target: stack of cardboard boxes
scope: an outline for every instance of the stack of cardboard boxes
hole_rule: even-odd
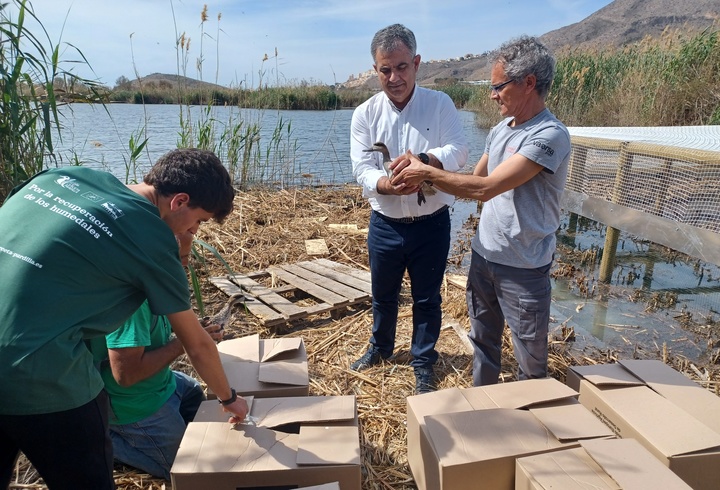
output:
[[[508,490],[590,488],[625,489],[685,489],[706,490],[720,488],[720,398],[659,361],[622,361],[616,364],[569,368],[566,386],[554,379],[531,380],[464,389],[452,388],[433,393],[409,397],[407,402],[408,460],[419,490],[453,490],[482,488]]]
[[[232,386],[249,402],[250,410],[247,420],[233,428],[228,422],[228,415],[214,399],[203,403],[194,420],[187,428],[171,471],[173,490],[207,489],[220,490],[235,490],[239,488],[289,488],[308,487],[320,490],[361,490],[359,434],[355,396],[308,396],[307,355],[301,338],[289,338],[261,340],[256,334],[248,337],[221,342],[218,346],[225,371]]]
[[[452,388],[407,398],[407,441],[408,461],[419,490],[454,490],[486,488],[491,490],[618,489],[710,490],[720,488],[720,398],[659,361],[622,361],[612,364],[568,368],[567,385],[551,378],[463,389]],[[321,490],[361,490],[361,461],[355,396],[308,396],[308,358],[301,338],[261,340],[255,335],[218,344],[229,381],[251,406],[248,419],[234,428],[216,400],[206,401],[187,430],[171,472],[173,489],[310,488]]]

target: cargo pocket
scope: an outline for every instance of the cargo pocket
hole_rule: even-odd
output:
[[[519,296],[519,330],[517,334],[520,339],[527,340],[533,340],[543,338],[547,336],[549,320],[550,303],[548,295],[534,296],[526,296]]]

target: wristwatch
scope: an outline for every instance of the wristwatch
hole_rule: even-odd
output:
[[[426,165],[430,163],[430,159],[428,155],[425,153],[419,153],[417,156],[420,161],[424,164],[426,164]]]
[[[237,394],[235,389],[231,387],[231,396],[230,398],[226,400],[222,400],[218,399],[218,401],[221,405],[225,406],[230,405],[236,401],[237,399]]]

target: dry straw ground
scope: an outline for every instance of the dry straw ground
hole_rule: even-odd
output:
[[[330,395],[353,394],[357,397],[362,455],[363,489],[415,489],[406,458],[405,425],[406,396],[413,394],[414,376],[408,364],[411,327],[411,303],[405,286],[402,292],[395,357],[361,374],[348,370],[348,365],[366,349],[372,321],[368,303],[349,309],[342,318],[334,320],[328,314],[299,321],[281,328],[267,329],[248,313],[237,308],[228,330],[228,337],[258,332],[263,337],[284,335],[302,337],[307,346],[310,374],[310,391],[312,395]],[[255,190],[237,195],[234,212],[222,226],[207,224],[202,227],[198,237],[216,248],[234,271],[243,273],[265,270],[268,266],[316,258],[307,254],[304,240],[324,239],[330,252],[324,258],[367,270],[366,235],[361,232],[343,232],[329,224],[350,224],[362,229],[367,227],[370,209],[356,186],[336,189]],[[439,388],[455,386],[466,387],[471,385],[471,355],[457,331],[468,329],[464,290],[448,282],[443,291],[444,325],[460,325],[457,329],[443,328],[437,347],[440,357],[436,366]],[[612,362],[618,354],[585,343],[561,322],[555,321],[551,326],[549,373],[563,382],[567,365]],[[715,365],[699,366],[664,349],[637,347],[633,353],[636,357],[661,359],[718,393],[720,374]],[[193,265],[201,275],[206,313],[211,315],[223,306],[226,296],[204,279],[226,274],[225,268],[212,254],[205,252],[203,261],[194,258]],[[172,484],[118,464],[115,469],[118,490],[143,489],[170,489]],[[21,458],[11,489],[45,488],[29,464]],[[451,253],[451,262],[458,264],[469,249],[467,237],[472,235],[474,222],[466,224],[465,237],[458,239]],[[514,381],[516,369],[510,346],[505,342],[503,381]],[[183,359],[175,367],[193,373],[192,367]]]

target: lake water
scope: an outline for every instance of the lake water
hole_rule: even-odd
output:
[[[148,139],[146,151],[139,160],[140,165],[136,172],[138,180],[158,157],[178,146],[181,110],[187,119],[187,106],[173,105],[112,104],[107,106],[84,104],[73,104],[62,108],[63,140],[56,145],[62,161],[66,163],[79,159],[86,165],[109,170],[122,179],[125,175],[130,159],[129,142],[132,135],[139,136],[145,128]],[[312,175],[314,183],[354,183],[349,156],[350,127],[352,108],[332,111],[282,111],[213,107],[212,115],[219,133],[230,120],[241,119],[249,123],[257,123],[261,129],[260,148],[264,151],[270,145],[273,133],[280,119],[291,128],[290,138],[294,147],[292,164],[294,181],[287,184],[308,182],[304,175]],[[460,111],[470,149],[471,162],[477,161],[483,151],[487,130],[479,127],[472,112]],[[205,107],[190,107],[189,119],[195,123],[207,119]]]
[[[711,264],[700,264],[695,260],[665,258],[647,243],[630,236],[622,236],[618,251],[618,261],[608,290],[589,297],[582,293],[575,279],[561,277],[553,281],[553,307],[554,327],[564,324],[575,328],[578,333],[603,346],[631,355],[638,345],[657,351],[666,342],[673,352],[695,359],[712,356],[717,349],[706,337],[682,328],[680,320],[690,315],[698,325],[715,325],[720,314],[720,268]],[[113,104],[106,107],[83,104],[63,107],[63,140],[56,145],[62,165],[79,161],[86,165],[111,171],[122,180],[139,180],[157,158],[178,145],[181,111],[187,111],[187,107],[176,105],[157,105]],[[258,124],[261,129],[260,148],[266,148],[280,119],[290,124],[293,145],[292,166],[295,183],[353,183],[349,158],[349,130],[352,110],[320,111],[276,111],[214,107],[211,114],[219,128],[232,118]],[[568,236],[562,228],[558,233],[558,242],[569,243],[574,250],[602,249],[605,226],[590,222],[573,236]],[[465,170],[470,170],[483,152],[487,130],[478,125],[474,112],[460,111],[470,150],[470,161]],[[452,231],[455,243],[464,238],[466,220],[477,215],[477,202],[459,201],[452,208]],[[137,168],[129,168],[130,154],[128,143],[132,135],[138,136],[145,128],[148,139],[146,150],[139,159]],[[657,309],[648,309],[647,297],[675,294],[677,303]],[[588,278],[588,287],[594,286],[598,273],[596,263],[582,269]],[[188,114],[192,121],[203,120],[205,108],[193,107]],[[466,271],[470,254],[468,250],[456,272]],[[569,216],[563,216],[563,227],[567,226]]]

